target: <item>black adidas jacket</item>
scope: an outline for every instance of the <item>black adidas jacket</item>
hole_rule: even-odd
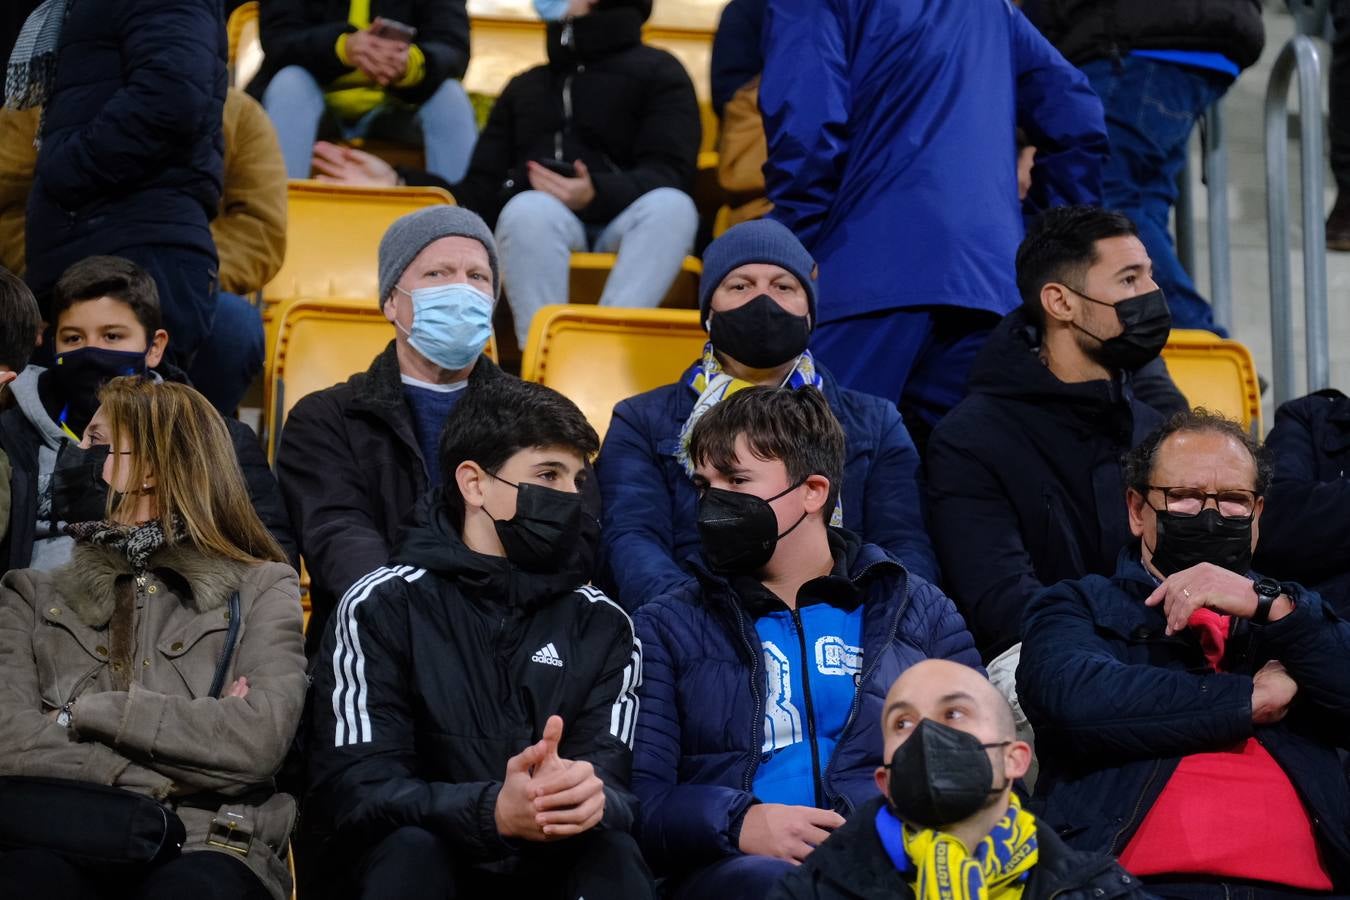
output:
[[[464,861],[506,868],[519,848],[498,836],[493,812],[508,759],[539,739],[548,718],[556,713],[565,720],[560,756],[590,762],[607,787],[603,827],[628,830],[634,820],[634,801],[628,791],[642,654],[629,617],[600,591],[584,585],[581,574],[535,575],[511,567],[505,559],[476,554],[463,544],[436,492],[422,500],[401,537],[392,567],[376,570],[349,589],[331,620],[316,664],[311,695],[308,826],[327,837],[330,852],[359,852],[399,827],[416,825],[438,834]]]

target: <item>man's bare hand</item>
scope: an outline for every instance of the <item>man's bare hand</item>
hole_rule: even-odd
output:
[[[812,807],[766,803],[750,806],[743,819],[739,840],[741,852],[776,857],[798,865],[845,820],[837,813]]]
[[[591,203],[595,196],[595,188],[585,164],[579,159],[573,163],[577,177],[571,178],[556,173],[533,161],[527,163],[527,175],[532,188],[553,195],[572,211],[580,211]]]
[[[1280,662],[1272,660],[1264,665],[1253,678],[1252,711],[1252,721],[1259,725],[1266,725],[1278,722],[1285,717],[1298,690],[1298,686]]]
[[[313,146],[312,167],[316,173],[316,180],[332,183],[366,186],[396,186],[400,180],[398,174],[387,162],[372,154],[353,148],[334,144],[320,140]]]

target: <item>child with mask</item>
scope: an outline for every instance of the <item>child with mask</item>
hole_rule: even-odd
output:
[[[692,429],[688,446],[699,493],[698,526],[704,554],[698,568],[700,593],[692,599],[666,596],[642,606],[634,616],[646,663],[634,757],[634,790],[641,802],[638,838],[656,874],[669,876],[672,898],[758,899],[876,793],[873,772],[883,759],[878,725],[886,688],[908,667],[926,658],[943,658],[978,668],[978,654],[959,614],[943,593],[878,547],[829,524],[843,467],[845,436],[820,391],[748,387],[710,409]]]
[[[939,573],[926,531],[918,479],[919,455],[893,403],[839,386],[831,374],[816,362],[807,348],[817,317],[815,267],[811,257],[787,228],[771,220],[738,224],[712,243],[705,252],[700,307],[709,340],[702,355],[676,382],[618,403],[596,467],[605,512],[602,557],[604,583],[629,610],[670,592],[697,593],[697,582],[685,562],[698,553],[697,498],[688,450],[689,435],[700,418],[722,400],[753,384],[819,391],[845,431],[845,456],[829,523],[846,527],[897,557],[913,573],[936,583]]]
[[[163,362],[170,335],[161,327],[161,311],[156,283],[144,269],[121,257],[97,256],[84,259],[65,271],[54,288],[51,307],[54,363],[49,369],[31,364],[10,386],[16,403],[0,416],[0,448],[9,456],[11,503],[8,534],[0,548],[0,567],[50,570],[67,562],[74,544],[65,529],[66,524],[103,518],[107,489],[80,446],[98,404],[98,389],[115,376],[136,375],[181,382],[186,380],[182,372]],[[254,433],[240,421],[225,419],[256,513],[294,563],[294,544],[279,493]]]
[[[643,653],[628,616],[604,594],[586,585],[596,525],[584,512],[580,490],[599,440],[575,404],[550,389],[505,375],[471,385],[445,426],[439,451],[445,485],[427,493],[411,516],[389,565],[364,576],[346,593],[326,632],[311,694],[310,821],[323,861],[317,868],[334,883],[314,887],[317,896],[427,898],[502,896],[640,900],[655,894],[630,828],[636,811],[628,786]]]

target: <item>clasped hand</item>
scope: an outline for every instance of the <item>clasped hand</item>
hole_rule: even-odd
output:
[[[503,837],[537,841],[552,841],[583,833],[601,822],[605,806],[604,785],[589,762],[564,759],[557,754],[563,731],[563,719],[555,715],[547,720],[542,739],[508,760],[505,777],[496,801],[495,816],[498,831]]]

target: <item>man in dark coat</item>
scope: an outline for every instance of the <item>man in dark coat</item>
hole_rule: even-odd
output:
[[[1128,215],[1139,226],[1141,239],[1155,266],[1155,279],[1165,292],[1177,327],[1217,330],[1209,307],[1178,260],[1169,231],[1169,219],[1177,194],[1177,178],[1184,166],[1194,125],[1209,107],[1220,100],[1242,70],[1256,62],[1264,43],[1261,0],[1171,0],[1162,3],[1134,0],[1037,0],[1027,12],[1066,59],[1080,67],[1104,106],[1111,153],[1103,173],[1102,205]]]
[[[436,448],[443,426],[469,383],[499,378],[502,372],[482,353],[491,335],[492,311],[499,281],[495,244],[480,217],[460,207],[436,206],[403,216],[389,227],[379,248],[379,285],[381,308],[395,329],[392,342],[365,371],[336,386],[305,396],[294,406],[282,430],[276,463],[279,480],[311,579],[311,616],[306,651],[313,653],[338,599],[362,576],[388,563],[399,526],[426,490],[442,483]]]
[[[1073,848],[1114,854],[1158,896],[1183,898],[1344,896],[1350,888],[1350,789],[1337,754],[1350,748],[1350,624],[1340,618],[1312,591],[1251,572],[1252,552],[1267,530],[1261,508],[1270,473],[1266,455],[1238,423],[1199,410],[1178,413],[1131,452],[1126,461],[1127,504],[1133,543],[1122,552],[1115,574],[1062,582],[1043,593],[1030,608],[1017,680],[1019,696],[1035,730],[1041,766],[1037,790],[1043,817]]]
[[[1153,368],[1172,409],[1185,405],[1156,358],[1168,335],[1168,308],[1150,277],[1150,262],[1129,219],[1092,207],[1051,210],[1035,224],[1018,252],[1018,278],[1025,306],[1006,317],[983,350],[972,375],[971,394],[936,428],[928,449],[928,482],[932,535],[950,591],[970,625],[993,680],[1009,695],[1027,605],[1042,587],[1067,578],[1109,573],[1130,532],[1120,501],[1124,491],[1119,457],[1161,421],[1161,414],[1135,396],[1139,367]]]
[[[882,795],[872,800],[778,885],[769,900],[870,900],[881,897],[922,900],[950,884],[952,900],[1005,896],[1000,890],[1019,884],[1023,900],[1115,900],[1144,897],[1139,883],[1106,855],[1070,850],[1051,828],[1043,827],[1014,794],[1013,783],[1028,771],[1032,748],[1018,739],[1009,703],[977,671],[942,660],[927,660],[910,667],[891,687],[881,716],[886,764],[876,769],[875,778]]]
[[[469,61],[469,22],[464,0],[261,0],[259,30],[265,61],[248,89],[265,106],[276,128],[290,178],[309,178],[315,140],[323,125],[345,137],[380,137],[419,141],[425,148],[427,169],[452,182],[464,176],[477,134],[474,111],[461,82]]]
[[[45,109],[34,183],[28,201],[26,231],[26,280],[43,302],[59,277],[72,264],[91,255],[114,254],[133,261],[149,272],[158,286],[166,327],[174,337],[168,359],[185,370],[212,327],[215,309],[217,256],[209,225],[219,209],[223,166],[222,111],[227,87],[225,31],[220,0],[103,0],[72,0],[61,29],[54,81]]]
[[[1263,517],[1265,525],[1256,558],[1257,569],[1275,577],[1295,580],[1308,585],[1343,616],[1350,617],[1350,398],[1338,390],[1328,389],[1286,402],[1276,412],[1275,423],[1265,443],[1273,455],[1274,470]]]
[[[881,762],[880,708],[887,688],[905,669],[928,657],[979,667],[973,642],[951,600],[879,548],[827,523],[841,482],[845,436],[819,391],[750,386],[718,404],[694,425],[689,450],[702,496],[698,516],[703,548],[698,596],[665,596],[642,606],[634,617],[645,660],[634,762],[634,790],[641,802],[637,833],[648,860],[678,900],[755,900],[876,794],[874,771]]]

